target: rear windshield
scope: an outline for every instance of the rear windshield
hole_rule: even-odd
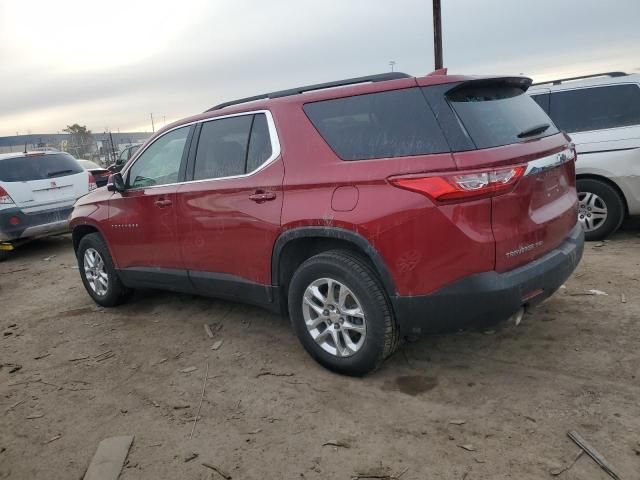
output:
[[[305,104],[304,111],[324,139],[339,157],[344,160],[357,160],[406,156],[448,152],[449,148],[435,117],[419,88],[404,89],[335,99]]]
[[[71,175],[84,171],[78,163],[71,155],[63,153],[58,154],[52,154],[28,156],[24,156],[0,160],[0,181],[9,182],[20,182],[53,178]]]
[[[558,130],[548,116],[536,102],[520,88],[515,86],[495,84],[472,84],[465,87],[455,89],[447,94],[447,99],[462,122],[477,148],[488,148],[521,142],[558,133]]]

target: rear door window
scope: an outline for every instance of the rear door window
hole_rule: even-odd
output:
[[[419,88],[410,88],[322,101],[305,104],[303,108],[307,116],[323,138],[342,160],[358,160],[419,155],[448,152],[449,147],[431,110]]]
[[[46,179],[72,175],[82,172],[83,168],[80,165],[71,155],[64,153],[57,153],[55,154],[31,155],[0,160],[0,181],[9,182],[21,182]]]
[[[640,125],[640,89],[637,85],[627,84],[597,87],[555,92],[551,93],[550,109],[551,115],[558,127],[568,132],[576,132],[621,127],[633,125]]]
[[[447,99],[455,111],[477,148],[481,149],[511,144],[558,133],[557,129],[549,117],[537,103],[519,87],[506,84],[472,82],[468,85],[462,84],[460,88],[455,88],[446,94]]]
[[[198,180],[231,177],[245,174],[256,170],[272,156],[272,149],[268,124],[265,113],[250,114],[209,121],[202,125],[196,153],[193,179]]]

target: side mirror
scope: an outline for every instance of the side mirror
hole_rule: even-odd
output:
[[[121,173],[116,173],[109,176],[107,184],[107,190],[114,192],[114,191],[121,192],[125,191],[125,184]]]

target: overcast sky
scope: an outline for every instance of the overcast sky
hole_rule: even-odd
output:
[[[149,112],[154,112],[156,126],[203,110],[225,100],[301,85],[388,71],[392,59],[398,70],[421,76],[433,69],[431,0],[188,0],[174,1],[111,0],[104,2],[81,0],[0,0],[0,136],[31,133],[53,133],[72,123],[86,124],[93,131],[151,130]],[[537,80],[612,70],[640,71],[640,0],[442,0],[444,63],[452,73],[487,74],[525,74]]]

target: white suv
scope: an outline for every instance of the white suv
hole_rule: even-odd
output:
[[[534,99],[550,116],[558,128],[567,132],[575,143],[578,154],[576,168],[579,203],[579,219],[585,230],[587,240],[599,240],[616,231],[626,216],[640,215],[640,74],[626,74],[621,71],[564,79],[533,85],[528,92]]]
[[[5,259],[9,251],[19,244],[34,238],[62,233],[68,230],[68,219],[76,200],[97,187],[92,175],[81,167],[71,155],[61,152],[44,151],[44,152],[11,153],[0,155],[0,261]]]

